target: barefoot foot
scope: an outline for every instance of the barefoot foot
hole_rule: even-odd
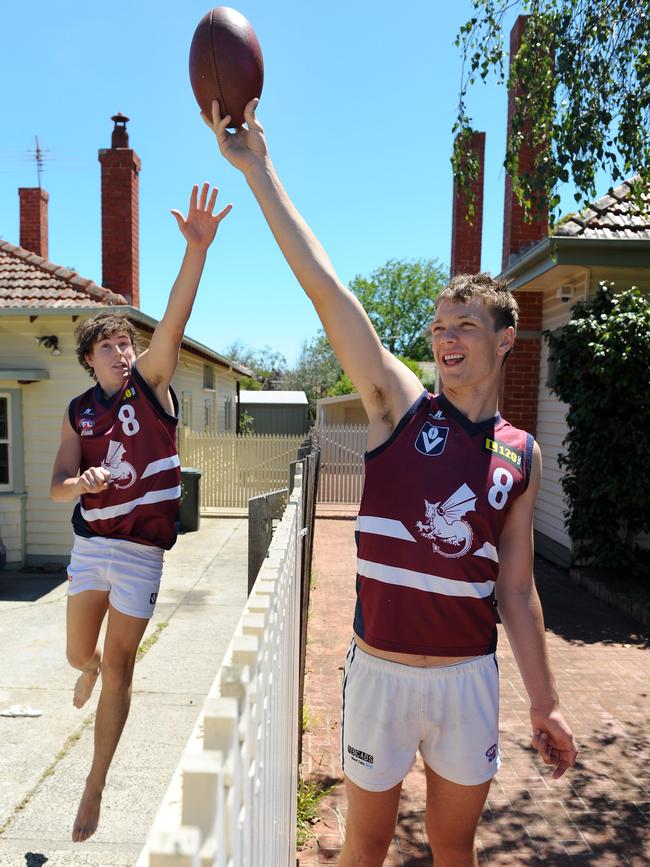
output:
[[[86,671],[80,675],[75,685],[73,699],[73,705],[77,708],[81,708],[87,701],[91,695],[99,674],[99,667],[96,670]]]
[[[102,793],[95,790],[90,790],[86,786],[81,800],[73,826],[72,839],[75,842],[83,842],[93,835],[97,828],[99,819]]]

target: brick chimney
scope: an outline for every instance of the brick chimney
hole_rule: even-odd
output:
[[[138,225],[139,203],[139,173],[142,162],[134,150],[130,149],[126,124],[129,119],[119,113],[111,118],[114,122],[111,149],[99,149],[99,160],[101,164],[102,228],[102,285],[121,294],[135,307],[139,307],[139,229]]]
[[[511,178],[506,175],[505,188],[503,246],[502,261],[502,269],[506,270],[513,260],[528,247],[547,236],[548,232],[548,211],[546,201],[542,199],[536,203],[535,212],[530,214],[530,222],[525,221],[523,211],[513,191]],[[510,58],[515,57],[519,50],[523,33],[528,17],[519,15],[511,31],[510,38]],[[519,158],[520,173],[524,174],[532,169],[533,158],[535,151],[530,142],[521,147]],[[526,96],[517,86],[510,88],[508,96],[508,109],[507,134],[509,140],[511,129],[511,123],[515,108],[515,100]]]
[[[475,153],[479,163],[479,173],[471,188],[474,198],[474,214],[470,223],[467,219],[468,208],[466,197],[454,180],[453,199],[451,260],[450,277],[459,274],[477,274],[481,269],[482,222],[483,210],[484,168],[485,132],[473,132],[469,141],[469,149]]]
[[[48,258],[48,208],[49,194],[38,186],[37,188],[19,188],[20,214],[20,246],[44,258]]]

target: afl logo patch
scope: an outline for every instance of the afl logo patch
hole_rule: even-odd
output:
[[[443,453],[449,432],[448,427],[439,427],[434,425],[429,422],[426,422],[419,433],[415,443],[415,446],[418,451],[427,456],[437,456]]]
[[[498,751],[498,747],[496,743],[487,750],[485,754],[488,759],[490,763],[496,759]]]

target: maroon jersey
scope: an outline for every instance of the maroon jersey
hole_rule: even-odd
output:
[[[69,418],[74,430],[79,434],[82,453],[80,471],[100,466],[110,470],[111,475],[108,490],[94,494],[83,494],[74,511],[72,521],[75,533],[84,537],[105,536],[170,549],[176,540],[178,509],[180,494],[180,463],[176,447],[177,416],[170,415],[161,406],[150,388],[134,366],[119,392],[106,399],[99,384],[73,400],[69,407]],[[177,395],[170,389],[176,412],[178,407]]]
[[[511,504],[527,488],[534,444],[533,437],[499,417],[473,424],[443,396],[426,394],[408,411],[386,443],[366,454],[366,477],[357,525],[357,601],[353,629],[369,645],[386,651],[449,656],[483,655],[496,648],[496,618],[494,588],[497,579],[499,539]]]

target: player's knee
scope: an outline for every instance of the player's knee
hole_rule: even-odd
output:
[[[83,670],[87,669],[92,661],[95,653],[94,649],[89,652],[79,648],[73,647],[68,647],[66,650],[66,654],[67,660],[70,666],[76,669]]]
[[[102,688],[117,691],[128,689],[131,685],[133,672],[133,666],[127,661],[112,661],[104,658],[101,669],[102,683]]]

